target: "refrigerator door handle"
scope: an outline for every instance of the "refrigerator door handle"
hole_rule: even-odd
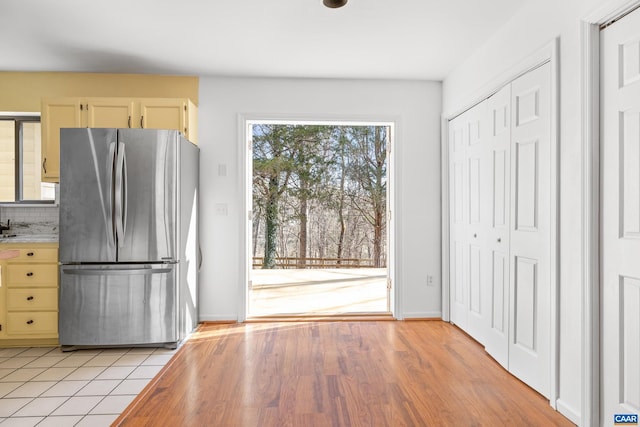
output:
[[[124,245],[123,202],[123,175],[125,151],[124,144],[125,143],[119,142],[116,163],[115,190],[115,214],[116,234],[118,238],[118,245],[121,249]]]
[[[64,274],[75,275],[106,275],[104,274],[113,275],[122,275],[141,274],[145,275],[170,273],[172,271],[171,268],[146,268],[124,269],[67,269],[63,268],[62,271]]]
[[[110,185],[111,191],[110,198],[111,204],[115,199],[115,188],[113,184],[113,176],[116,159],[116,141],[109,143],[108,168],[107,166],[108,176],[108,181],[112,184]],[[115,227],[113,223],[113,213],[110,207],[107,212],[108,212],[108,221],[111,225],[111,233],[108,233],[109,243],[111,247],[115,247],[116,235],[116,231]]]
[[[122,152],[123,163],[122,174],[122,192],[123,190],[122,199],[122,206],[123,210],[122,215],[122,236],[126,235],[127,229],[127,219],[128,205],[127,201],[128,195],[128,174],[126,154],[125,147],[123,143]]]

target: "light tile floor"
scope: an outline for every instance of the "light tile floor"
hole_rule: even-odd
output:
[[[177,350],[153,348],[85,349],[64,353],[58,348],[44,348],[0,348],[0,427],[18,426],[23,427],[109,426],[171,358]]]

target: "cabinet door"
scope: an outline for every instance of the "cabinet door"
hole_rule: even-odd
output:
[[[186,129],[185,136],[191,143],[198,144],[198,126],[197,128],[198,111],[197,107],[191,100],[187,100],[186,104],[187,108],[186,115]]]
[[[133,100],[129,98],[89,98],[86,103],[87,109],[87,126],[93,128],[126,128],[134,126],[132,122],[133,118]]]
[[[5,338],[6,334],[6,312],[7,314],[6,305],[6,292],[7,286],[3,285],[6,283],[6,262],[0,260],[0,286],[0,305],[0,339]],[[1,250],[6,248],[0,248]]]
[[[60,159],[59,155],[60,137],[60,128],[73,128],[82,126],[81,106],[81,102],[79,98],[58,98],[54,99],[43,99],[41,112],[42,152],[42,159],[43,181],[52,182],[59,182],[59,167]]]
[[[140,111],[141,115],[139,124],[141,128],[158,129],[174,129],[186,134],[186,125],[185,121],[186,111],[186,102],[182,99],[175,99],[160,98],[156,99],[140,99]]]

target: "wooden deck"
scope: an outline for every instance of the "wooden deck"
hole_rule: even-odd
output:
[[[574,425],[549,406],[548,401],[507,372],[485,353],[482,347],[454,326],[441,321],[394,321],[216,324],[203,325],[150,384],[115,422],[114,426],[248,426],[272,427],[445,426],[569,426]]]
[[[387,300],[387,268],[359,268],[357,269],[277,269],[271,270],[253,269],[252,274],[252,288],[249,292],[249,317],[274,316],[306,316],[375,313],[375,314],[388,313]]]

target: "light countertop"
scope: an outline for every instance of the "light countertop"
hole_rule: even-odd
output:
[[[57,243],[59,238],[58,234],[4,234],[0,236],[0,244],[21,243]]]
[[[45,223],[32,224],[17,222],[11,222],[11,230],[5,230],[0,236],[0,244],[11,243],[57,243],[59,238],[57,224]]]

